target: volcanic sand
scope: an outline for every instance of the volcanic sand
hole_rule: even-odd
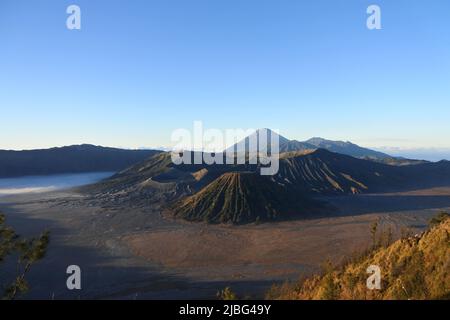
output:
[[[26,298],[55,299],[96,298],[137,299],[153,299],[214,298],[217,291],[229,286],[242,297],[263,298],[265,292],[272,284],[292,280],[319,270],[321,265],[328,259],[336,263],[349,256],[366,249],[371,242],[369,228],[373,222],[378,221],[381,229],[391,228],[396,236],[407,229],[417,233],[427,227],[427,220],[441,210],[450,210],[450,187],[398,193],[343,196],[322,198],[336,208],[327,214],[293,221],[239,226],[192,223],[162,217],[159,206],[147,207],[117,205],[68,190],[48,193],[7,196],[0,198],[0,210],[7,215],[7,222],[25,236],[35,236],[45,229],[51,231],[51,240],[47,256],[33,268],[28,276],[31,289]],[[80,265],[82,272],[82,291],[69,291],[66,287],[66,267],[72,264]],[[13,275],[14,267],[10,262],[10,266],[0,278]]]

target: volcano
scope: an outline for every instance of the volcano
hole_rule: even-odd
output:
[[[175,217],[179,217],[191,221],[204,221],[210,223],[226,223],[241,224],[262,221],[270,221],[286,219],[295,214],[299,214],[307,209],[312,207],[312,201],[299,195],[295,195],[282,187],[269,178],[253,172],[230,172],[222,175],[197,193],[186,198],[182,199],[171,206],[171,211]]]

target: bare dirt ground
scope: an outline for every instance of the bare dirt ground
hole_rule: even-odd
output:
[[[46,258],[33,268],[29,276],[31,289],[26,298],[53,299],[93,298],[150,299],[214,298],[217,291],[229,285],[243,297],[262,298],[271,284],[287,280],[295,280],[299,277],[319,270],[321,264],[327,259],[338,262],[344,258],[367,247],[370,242],[369,226],[377,220],[383,228],[391,227],[397,235],[405,227],[416,233],[426,228],[428,219],[442,209],[450,212],[450,187],[399,193],[345,196],[323,198],[331,203],[336,209],[330,215],[270,224],[239,226],[195,224],[163,218],[158,207],[144,208],[106,206],[93,199],[70,191],[0,197],[0,210],[7,215],[8,223],[16,228],[22,235],[35,236],[45,229],[51,230],[51,243]],[[82,291],[69,291],[66,287],[66,267],[72,264],[80,265],[82,272]]]

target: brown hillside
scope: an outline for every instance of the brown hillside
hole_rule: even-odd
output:
[[[450,299],[450,220],[447,216],[444,221],[434,226],[428,231],[423,234],[401,239],[386,247],[379,248],[341,267],[328,270],[322,275],[318,275],[308,279],[294,286],[288,285],[273,288],[267,298],[278,299],[414,299]],[[366,271],[370,265],[376,265],[380,267],[381,273],[381,290],[369,290],[366,285],[366,281],[369,276]]]

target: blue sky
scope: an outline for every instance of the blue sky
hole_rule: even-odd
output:
[[[450,2],[446,0],[384,1],[346,0],[279,0],[167,0],[125,1],[1,0],[0,5],[0,149],[24,149],[84,143],[135,148],[170,144],[171,132],[178,128],[192,128],[193,121],[202,120],[206,128],[275,128],[288,138],[301,140],[316,136],[339,140],[348,140],[369,147],[430,148],[450,149]],[[82,14],[82,30],[66,29],[66,7],[71,4],[79,4]],[[382,30],[368,30],[366,9],[371,4],[379,4],[382,14]]]

